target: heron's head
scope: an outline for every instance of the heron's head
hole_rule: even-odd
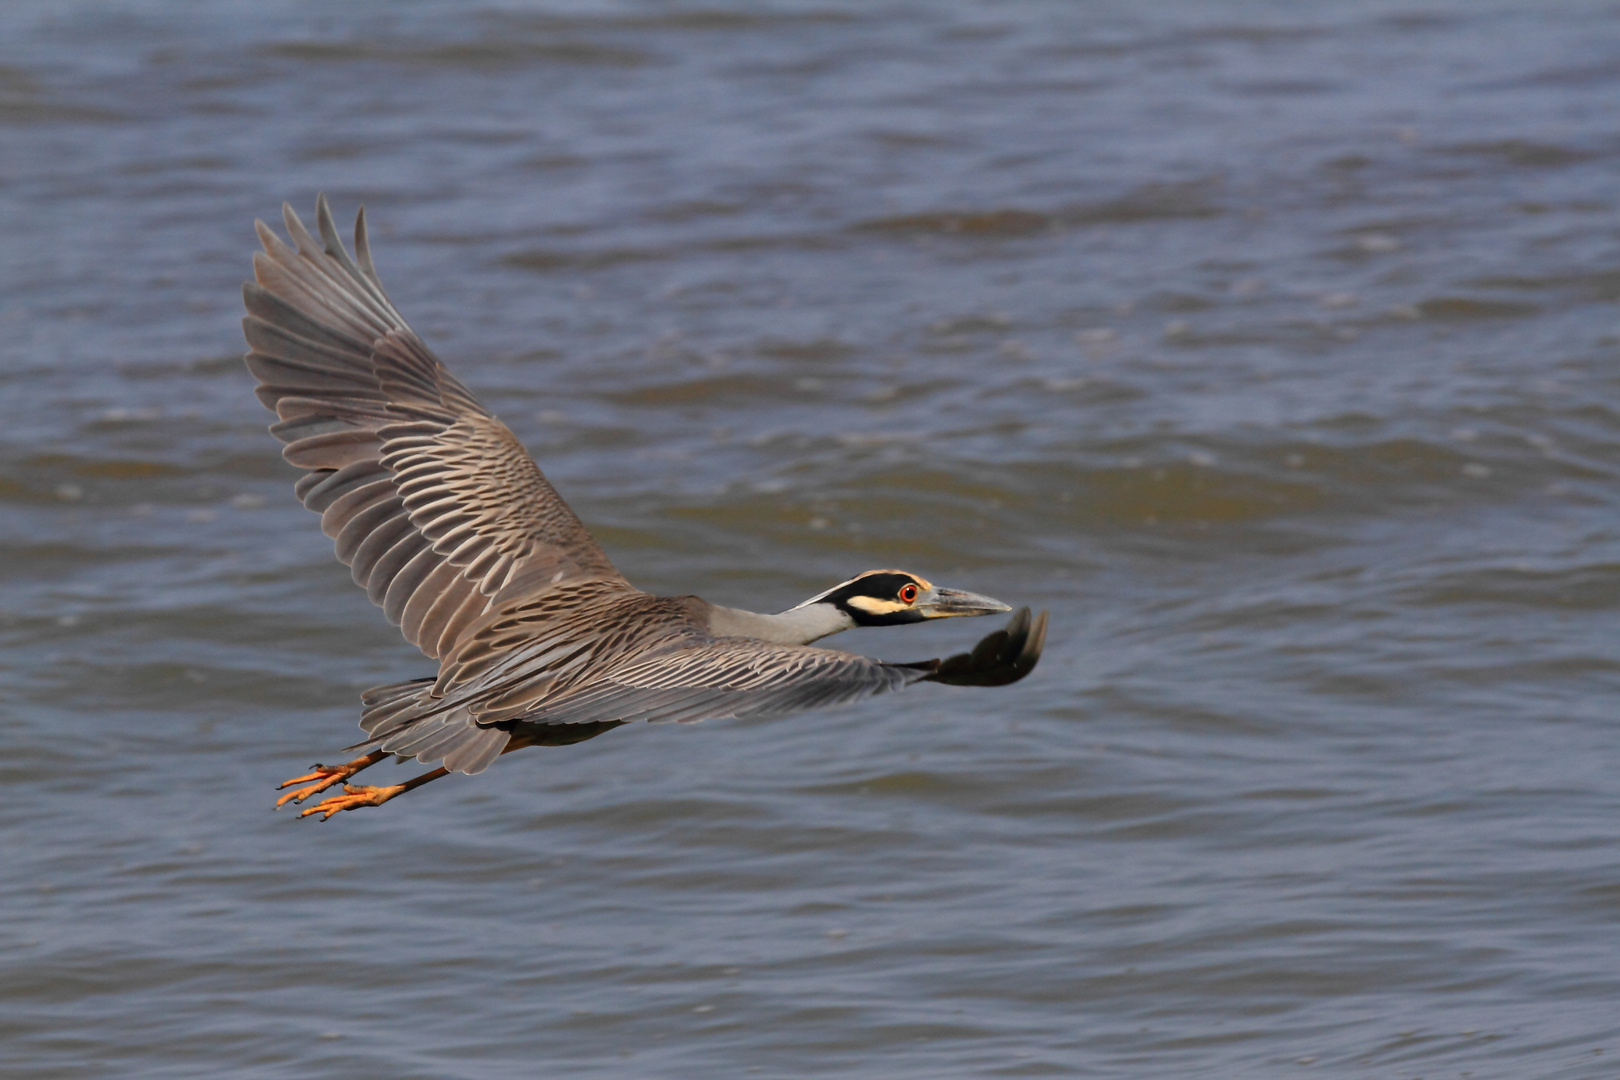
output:
[[[890,626],[948,617],[987,615],[1011,610],[1008,605],[981,595],[936,586],[920,576],[899,570],[881,569],[868,571],[800,604],[799,609],[822,603],[834,607],[849,617],[856,626]]]

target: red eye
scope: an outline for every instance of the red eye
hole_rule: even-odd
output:
[[[914,603],[918,596],[918,590],[917,585],[908,583],[899,590],[898,596],[900,600],[908,605]]]

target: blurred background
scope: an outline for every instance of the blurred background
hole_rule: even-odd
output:
[[[0,1059],[7,1077],[1084,1076],[1590,1077],[1620,1074],[1620,797],[1615,616],[1620,603],[1619,8],[1594,3],[551,3],[17,2],[0,7]],[[240,359],[240,294],[261,219],[289,200],[309,220],[323,190],[346,225],[365,203],[380,274],[406,318],[521,437],[628,576],[646,589],[777,611],[864,568],[892,566],[1053,613],[1047,657],[1031,679],[999,693],[934,688],[774,723],[630,728],[577,747],[531,752],[325,825],[270,812],[274,785],[353,741],[360,688],[433,672],[353,586],[292,487]],[[966,647],[985,622],[849,635],[831,644],[907,661]]]

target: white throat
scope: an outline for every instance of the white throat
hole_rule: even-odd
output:
[[[832,604],[811,602],[778,614],[763,614],[713,605],[710,614],[710,633],[716,636],[748,637],[779,644],[806,644],[838,632],[853,628],[856,624],[850,616]]]

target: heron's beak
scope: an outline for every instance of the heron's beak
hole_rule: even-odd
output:
[[[1009,605],[985,596],[963,591],[939,587],[935,587],[918,599],[912,608],[926,619],[952,617],[988,615],[1010,611]]]

